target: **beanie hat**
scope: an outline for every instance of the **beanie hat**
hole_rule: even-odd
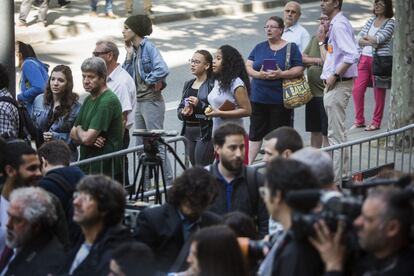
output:
[[[147,16],[149,15],[142,14],[139,14],[128,17],[124,23],[126,25],[136,34],[141,37],[147,36],[151,34],[152,32],[152,24],[151,19]]]

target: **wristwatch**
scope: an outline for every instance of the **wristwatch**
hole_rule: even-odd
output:
[[[334,73],[334,77],[337,79],[341,78],[340,77],[340,75],[338,73]]]
[[[321,41],[319,42],[318,43],[319,46],[323,46],[324,44],[325,43]]]

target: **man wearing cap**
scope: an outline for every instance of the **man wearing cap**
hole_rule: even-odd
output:
[[[168,67],[155,45],[146,37],[152,33],[152,23],[148,15],[138,14],[127,18],[124,24],[124,28],[122,32],[125,44],[127,54],[124,62],[123,67],[134,79],[137,93],[137,102],[135,118],[135,127],[138,129],[163,129],[165,109],[165,103],[161,91],[165,88],[166,84],[165,80],[169,72]],[[171,168],[170,163],[165,161],[166,157],[163,150],[160,150],[161,156],[166,173],[167,182],[172,179]],[[137,145],[142,145],[142,138],[137,138]]]

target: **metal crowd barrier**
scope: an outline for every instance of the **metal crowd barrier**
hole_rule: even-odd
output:
[[[322,149],[333,156],[339,154],[342,161],[345,154],[349,154],[349,163],[346,165],[341,161],[340,170],[341,175],[349,177],[365,170],[381,167],[386,167],[391,164],[395,169],[405,173],[414,173],[413,149],[414,137],[414,123],[402,128],[375,135],[365,138],[359,139],[338,145],[326,147]],[[73,163],[72,165],[78,165],[87,164],[121,156],[132,155],[133,160],[132,167],[136,169],[137,163],[137,153],[143,150],[142,146],[136,147],[105,155]],[[186,142],[185,138],[181,136],[165,140],[169,143],[174,143],[174,149],[177,150],[177,143],[181,141],[184,143],[185,163],[187,167],[189,163]],[[265,162],[260,162],[251,166],[261,170],[265,168]],[[144,197],[154,196],[155,192],[154,189],[144,193]],[[178,174],[176,161],[174,162],[174,177]]]
[[[141,145],[119,151],[71,163],[71,165],[85,167],[89,165],[97,163],[100,167],[100,171],[94,173],[101,173],[109,176],[123,183],[125,186],[129,184],[135,188],[133,181],[134,175],[138,166],[140,156],[144,150],[143,145]],[[178,155],[187,168],[189,165],[189,158],[187,142],[186,138],[182,136],[179,136],[170,138],[164,140],[171,146]],[[182,168],[179,166],[177,161],[168,150],[166,146],[161,145],[160,147],[165,153],[165,155],[170,161],[174,178],[182,172]],[[125,168],[128,161],[128,171],[122,169],[120,176],[115,174],[115,165],[117,158],[122,164],[122,168]],[[111,164],[111,172],[104,171],[103,162],[110,160]],[[148,191],[143,195],[148,196],[153,195],[156,191]],[[90,169],[88,173],[92,173]]]
[[[348,166],[341,162],[340,169],[340,174],[344,177],[351,178],[352,176],[364,171],[384,167],[394,167],[394,169],[405,173],[414,173],[413,149],[414,137],[414,123],[402,128],[364,138],[351,141],[342,144],[321,148],[326,152],[330,153],[333,158],[338,153],[343,162],[346,152],[349,156]],[[256,169],[261,169],[265,168],[265,163],[261,162],[253,165]]]

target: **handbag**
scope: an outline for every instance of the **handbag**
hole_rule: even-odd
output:
[[[372,67],[373,67],[372,71],[374,76],[389,77],[391,77],[392,73],[392,66],[393,60],[392,56],[380,56],[377,54],[377,50],[373,47],[373,62]],[[389,20],[388,18],[388,20],[384,22],[378,31],[384,29],[387,24]],[[371,25],[372,26],[373,22]]]
[[[301,106],[307,103],[311,100],[313,96],[310,89],[309,85],[303,74],[299,77],[288,79],[283,79],[283,85],[282,83],[283,91],[283,103],[285,108],[290,109],[296,108]],[[291,43],[288,43],[287,48],[285,67],[285,70],[288,70],[290,66],[291,47]]]
[[[392,56],[379,56],[375,51],[373,55],[373,75],[376,76],[382,76],[391,77],[392,73],[392,66],[393,60]]]

